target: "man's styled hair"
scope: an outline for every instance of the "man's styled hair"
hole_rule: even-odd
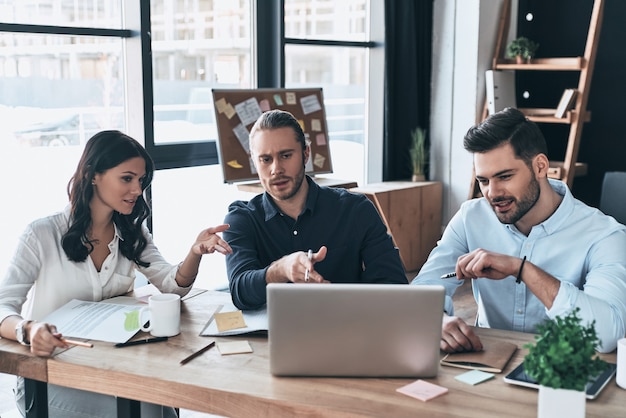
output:
[[[301,144],[303,152],[306,148],[307,144],[303,130],[296,118],[290,113],[286,111],[275,109],[263,113],[256,121],[251,129],[249,136],[252,138],[258,130],[270,130],[282,128],[291,128],[294,132],[296,136],[296,140]]]
[[[471,153],[484,153],[492,150],[508,142],[513,147],[516,158],[523,160],[526,164],[530,165],[534,157],[541,153],[547,155],[547,147],[545,139],[538,126],[527,118],[521,111],[509,107],[490,116],[479,124],[469,129],[464,138],[464,148]]]

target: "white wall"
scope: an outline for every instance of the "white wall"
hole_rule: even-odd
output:
[[[431,179],[444,183],[443,204],[443,220],[444,226],[458,209],[463,201],[467,200],[472,182],[472,156],[463,149],[463,138],[468,129],[478,121],[482,111],[485,91],[484,78],[485,71],[490,68],[500,15],[502,0],[435,0],[434,7],[432,83],[431,116]],[[517,0],[512,2],[512,10],[517,10]],[[511,20],[514,27],[515,16]]]

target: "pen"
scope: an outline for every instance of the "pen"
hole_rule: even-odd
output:
[[[130,341],[123,343],[119,343],[115,344],[115,347],[124,347],[143,344],[160,342],[163,341],[167,341],[169,337],[153,337],[155,338],[150,338],[139,340]]]
[[[85,342],[68,339],[63,338],[60,340],[66,344],[83,347],[90,348],[92,348],[94,344]]]
[[[307,282],[309,281],[309,271],[308,267],[305,271],[304,281]],[[309,249],[307,253],[308,260],[311,261],[312,259],[313,254],[311,249]]]
[[[457,276],[456,273],[457,272],[453,272],[445,274],[440,277],[442,279],[452,278]]]
[[[183,365],[187,363],[196,357],[207,351],[212,347],[215,345],[215,341],[213,341],[207,345],[199,350],[193,353],[187,357],[180,361],[180,364]]]

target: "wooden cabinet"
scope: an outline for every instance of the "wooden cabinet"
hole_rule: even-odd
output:
[[[399,249],[400,255],[406,271],[415,271],[419,270],[436,244],[441,235],[442,221],[442,184],[438,182],[420,182],[394,181],[388,182],[376,183],[350,189],[350,191],[364,194],[374,203],[393,238],[395,244]]]

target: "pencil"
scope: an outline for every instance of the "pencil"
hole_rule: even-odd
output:
[[[60,340],[66,344],[83,347],[89,348],[93,348],[93,345],[94,344],[85,342],[68,339],[63,338]]]
[[[207,345],[199,350],[193,353],[187,357],[180,361],[180,364],[183,365],[187,363],[196,357],[207,351],[212,347],[215,345],[215,341],[213,341]]]
[[[305,271],[304,281],[307,282],[309,281],[309,271],[308,267]],[[312,260],[312,251],[313,250],[309,249],[307,255],[307,257],[309,261]]]

